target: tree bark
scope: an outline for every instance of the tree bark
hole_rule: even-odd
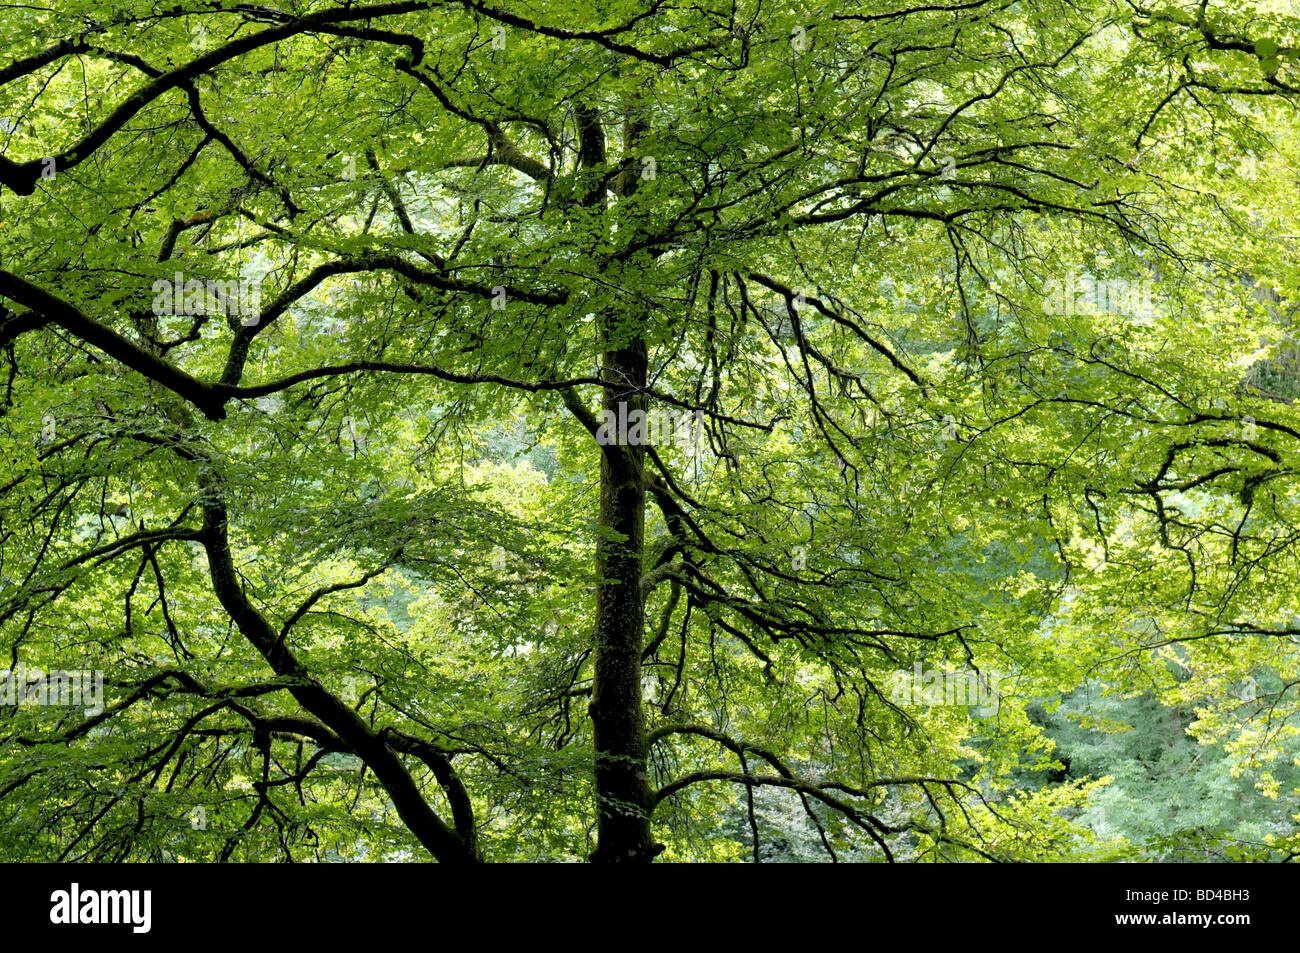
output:
[[[663,848],[653,843],[650,825],[652,805],[647,773],[647,750],[642,700],[641,657],[645,606],[641,586],[645,491],[641,470],[644,448],[613,444],[602,448],[601,486],[597,556],[598,587],[595,616],[595,679],[590,709],[595,739],[595,778],[598,803],[598,846],[591,859],[598,862],[649,862]],[[639,337],[626,345],[604,352],[605,409],[622,418],[643,407],[647,349]]]
[[[641,584],[646,491],[642,472],[644,447],[615,442],[601,448],[601,481],[596,562],[598,579],[594,627],[594,685],[589,709],[594,733],[594,771],[598,815],[596,848],[589,858],[596,863],[648,863],[664,848],[651,838],[652,795],[647,776],[647,745],[642,700],[641,655],[644,625],[644,600]],[[647,353],[643,332],[645,317],[631,310],[608,315],[604,323],[605,348],[602,362],[603,408],[619,420],[645,408]],[[598,182],[606,158],[604,135],[596,110],[579,108],[580,164]],[[605,206],[604,187],[593,187],[581,198],[588,207]]]

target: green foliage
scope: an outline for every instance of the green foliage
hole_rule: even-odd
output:
[[[617,813],[645,815],[665,861],[1281,860],[1297,854],[1300,420],[1294,356],[1297,19],[1268,5],[1139,7],[1107,0],[1029,4],[796,6],[597,4],[180,4],[68,2],[0,10],[0,433],[0,648],[13,666],[103,673],[104,706],[0,705],[0,857],[22,860],[584,860]],[[597,444],[595,414],[623,388],[656,413],[699,414],[699,443],[679,434],[646,450]],[[593,703],[622,691],[635,700],[607,717],[626,728],[647,797],[621,802],[603,785]],[[902,691],[914,672],[995,688],[993,705]],[[620,589],[616,555],[630,548],[639,585]],[[212,301],[206,282],[234,283],[235,311]]]

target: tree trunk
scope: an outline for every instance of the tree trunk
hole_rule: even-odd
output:
[[[599,523],[596,561],[598,580],[594,621],[595,669],[590,711],[594,735],[594,770],[598,815],[597,846],[590,858],[593,862],[649,863],[663,848],[651,839],[652,796],[647,777],[647,748],[642,701],[641,658],[645,606],[641,586],[645,493],[642,471],[644,448],[619,441],[602,447]],[[644,410],[647,357],[642,316],[624,312],[606,318],[602,376],[605,383],[602,409],[612,412],[616,420],[626,419],[635,410]],[[606,158],[604,133],[596,110],[580,108],[577,113],[580,141],[580,165],[594,173],[582,203],[590,207],[605,206],[604,186],[597,186]]]
[[[650,823],[652,808],[647,772],[647,753],[642,700],[641,665],[644,607],[641,585],[645,492],[641,470],[645,450],[640,446],[612,444],[603,448],[597,557],[598,587],[595,616],[595,681],[590,709],[595,739],[595,778],[598,802],[598,846],[590,859],[603,862],[649,862],[663,848],[652,841]],[[605,408],[620,419],[645,406],[646,349],[643,339],[637,338],[625,346],[604,352]]]

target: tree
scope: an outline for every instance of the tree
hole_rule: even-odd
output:
[[[1034,699],[1070,691],[1106,664],[1120,687],[1161,673],[1163,647],[1266,625],[1229,612],[1242,573],[1286,571],[1289,409],[1241,385],[1244,362],[1279,319],[1223,275],[1276,274],[1279,303],[1292,295],[1267,197],[1221,162],[1253,151],[1281,175],[1290,151],[1268,141],[1291,96],[1296,20],[1281,15],[1111,3],[859,4],[855,9],[611,3],[566,7],[439,2],[154,5],[132,0],[105,14],[86,2],[3,14],[12,60],[0,69],[4,237],[0,244],[0,339],[9,367],[0,427],[10,471],[0,484],[0,623],[12,663],[105,672],[104,709],[18,705],[4,713],[6,851],[55,858],[405,856],[420,848],[439,861],[582,856],[609,863],[737,855],[715,816],[742,810],[754,858],[761,856],[756,792],[783,792],[831,858],[1043,858],[1089,849],[1087,832],[1062,817],[1102,782],[1014,790],[1018,770],[1047,764],[1051,745],[1027,712]],[[900,693],[899,673],[943,672],[943,687],[998,685],[995,707]],[[1217,674],[1296,664],[1286,644],[1248,653],[1215,640]],[[1209,494],[1188,523],[1169,501],[1200,488]],[[1253,538],[1224,530],[1241,506],[1262,522]],[[1292,596],[1290,586],[1250,607],[1266,617]],[[1267,436],[1225,436],[1247,416]],[[1214,605],[1189,612],[1187,585]]]

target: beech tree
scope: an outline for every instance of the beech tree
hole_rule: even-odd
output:
[[[0,709],[1,844],[12,859],[126,859],[759,860],[764,839],[802,831],[828,860],[1108,859],[1118,848],[1074,821],[1108,777],[1028,789],[1017,779],[1053,765],[1051,746],[1028,709],[1099,678],[1118,695],[1153,688],[1278,797],[1276,761],[1296,727],[1295,409],[1250,368],[1274,365],[1290,324],[1297,19],[1275,5],[1044,0],[830,5],[476,2],[69,3],[0,11],[7,60],[0,64],[0,342],[7,372],[0,412],[0,638],[13,670],[33,671],[47,702]],[[49,704],[53,671],[102,672],[103,703]],[[1263,858],[1300,850],[1294,831],[1253,849]]]

